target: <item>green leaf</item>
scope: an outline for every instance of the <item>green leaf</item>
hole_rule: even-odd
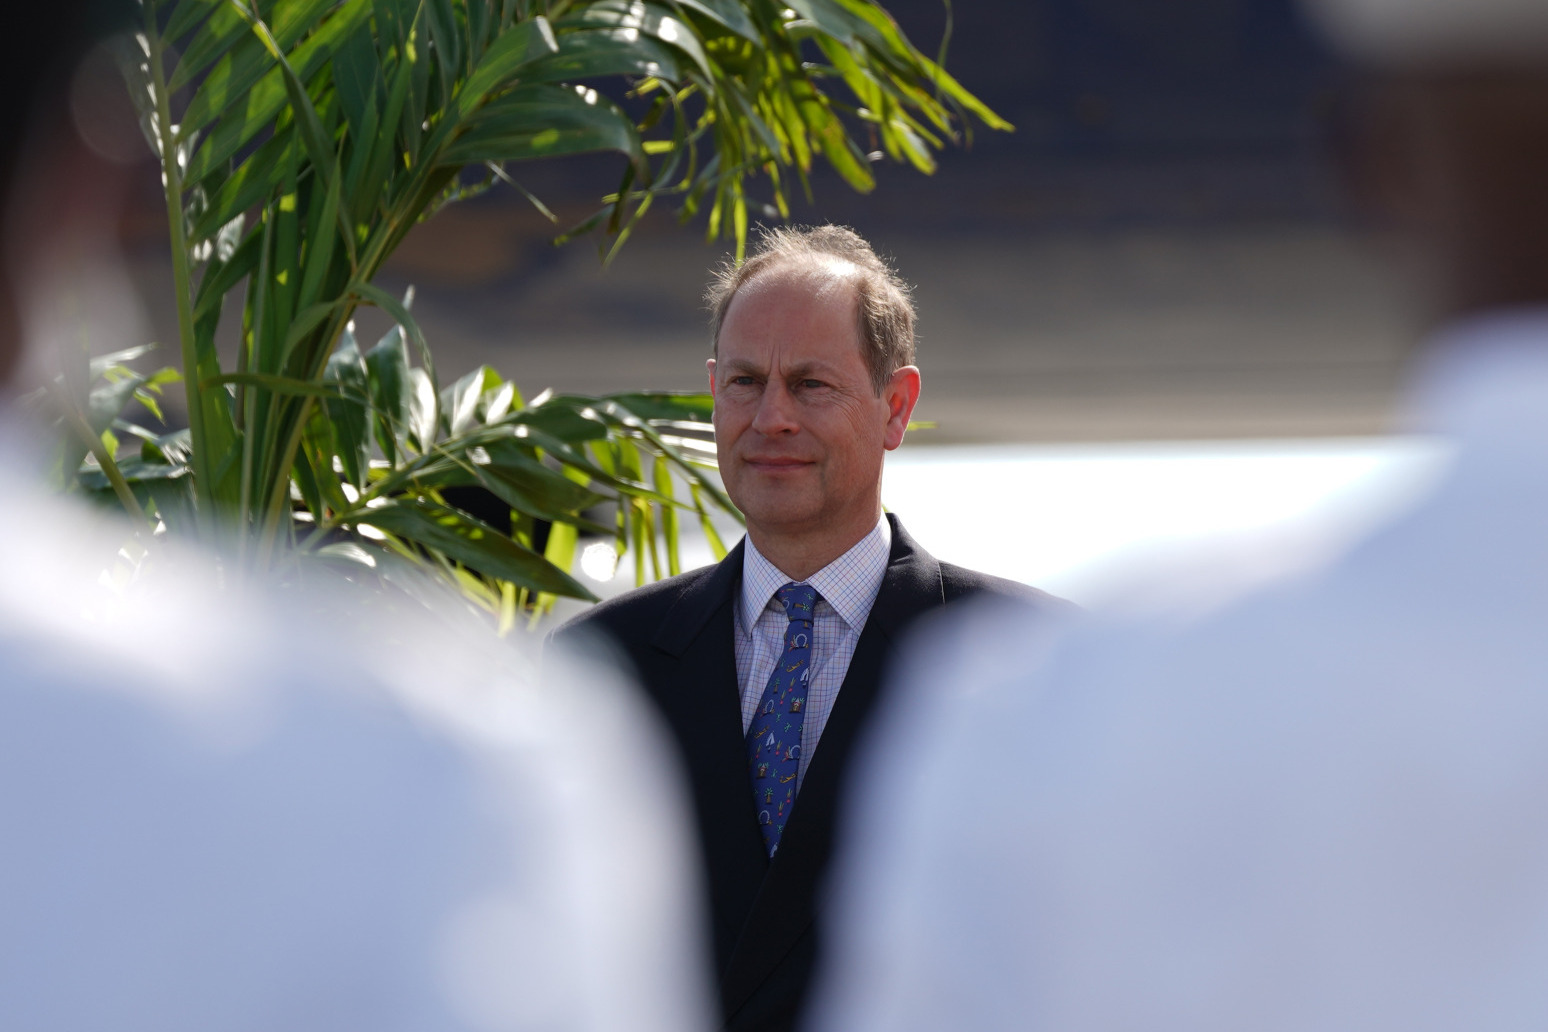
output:
[[[319,302],[301,310],[290,323],[283,347],[283,353],[288,355],[300,341],[313,332],[327,320],[343,303],[343,299],[330,302]],[[306,271],[310,274],[311,268]]]
[[[487,466],[477,467],[478,471],[502,482],[512,495],[523,500],[511,502],[513,508],[551,520],[569,519],[604,500],[602,496],[569,478],[545,466],[523,448],[496,445],[488,449],[491,461]]]
[[[701,529],[711,550],[711,554],[717,562],[724,559],[728,552],[703,503],[697,484],[690,483],[690,492],[694,507],[699,517]]]
[[[157,344],[144,344],[91,358],[88,366],[90,375],[93,379],[101,377],[107,370],[115,366],[122,366],[157,349]]]
[[[394,327],[364,356],[369,378],[371,404],[374,412],[373,429],[378,444],[388,462],[395,465],[399,449],[397,442],[404,433],[410,403],[409,362],[402,328]]]
[[[693,28],[681,20],[671,8],[641,0],[600,0],[583,7],[578,14],[558,22],[561,29],[573,26],[600,26],[634,31],[667,44],[689,57],[703,77],[710,80],[714,74],[697,33]]]
[[[156,102],[156,86],[150,69],[147,38],[140,34],[131,35],[125,34],[106,42],[106,46],[124,78],[131,103],[135,110],[140,128],[152,154],[160,156],[162,148],[159,138]]]
[[[409,401],[407,427],[407,438],[411,446],[423,454],[431,450],[435,444],[438,419],[438,404],[434,386],[427,372],[421,368],[408,369],[409,386]]]
[[[555,523],[551,525],[544,551],[544,558],[555,567],[567,572],[573,568],[578,541],[578,532],[575,526],[565,523]],[[534,624],[540,614],[550,611],[556,596],[552,593],[543,592],[535,599],[533,618]]]
[[[911,60],[924,74],[926,84],[943,92],[976,116],[991,129],[1010,130],[1012,126],[966,89],[953,77],[925,55],[915,51],[889,14],[869,0],[804,0],[815,9],[821,7],[837,7],[850,16],[850,24],[855,26],[855,35],[864,39],[873,46],[885,47],[894,54]],[[800,3],[792,3],[793,7],[800,10]]]
[[[268,206],[264,217],[273,227],[273,240],[269,257],[270,266],[261,284],[268,293],[264,305],[255,307],[264,317],[254,326],[254,350],[253,369],[273,373],[285,372],[285,338],[294,313],[294,303],[297,290],[297,266],[299,262],[300,212],[299,178],[302,157],[292,148],[277,197]]]
[[[635,29],[607,28],[566,32],[559,37],[559,52],[534,61],[522,70],[523,83],[565,82],[621,75],[652,76],[671,81],[679,81],[682,77],[676,52],[660,41],[641,35]]]
[[[128,483],[140,483],[158,480],[173,480],[185,477],[191,472],[186,465],[173,465],[157,462],[147,462],[139,457],[130,457],[117,462],[118,469]],[[98,468],[84,468],[80,475],[81,485],[89,490],[105,490],[111,487],[108,477]]]
[[[353,568],[377,569],[380,555],[373,550],[369,550],[354,542],[336,542],[317,548],[314,555],[320,560]]]
[[[148,380],[145,375],[136,374],[98,386],[91,390],[85,414],[92,432],[98,435],[107,430],[114,420],[119,418],[124,408],[133,398],[135,391]]]
[[[606,439],[608,435],[607,426],[591,406],[595,399],[570,399],[560,397],[532,405],[511,417],[509,422],[543,431],[569,444]]]
[[[466,117],[486,101],[487,95],[508,81],[528,62],[559,50],[553,31],[547,19],[537,14],[529,20],[519,23],[506,32],[485,52],[476,68],[462,86],[457,103],[459,116]]]
[[[412,340],[422,359],[428,363],[430,351],[423,333],[416,321],[410,313],[409,306],[412,302],[412,286],[407,294],[405,300],[401,301],[386,291],[368,282],[358,281],[349,286],[347,293],[366,301],[384,310]]]
[[[192,532],[196,523],[192,475],[175,478],[151,479],[141,481],[154,504],[158,516],[166,525],[170,533],[186,534]]]
[[[680,7],[697,11],[706,16],[755,45],[762,45],[763,39],[758,29],[749,18],[743,5],[737,0],[675,0]]]
[[[352,143],[354,150],[347,169],[344,191],[351,223],[367,229],[367,219],[377,215],[379,202],[392,183],[392,174],[395,168],[396,142],[392,127],[396,125],[406,101],[409,77],[406,65],[401,61],[388,93],[387,106],[381,112],[373,105],[366,109],[364,124],[358,136]]]
[[[212,48],[222,39],[227,50],[199,85],[181,120],[181,135],[185,138],[207,126],[212,120],[230,111],[257,86],[258,105],[248,96],[248,112],[263,103],[264,84],[281,89],[268,46],[253,30],[247,3],[227,1],[195,40],[194,47],[202,51],[201,42],[207,39]],[[275,44],[288,51],[335,0],[298,0],[285,6],[304,18],[287,18],[284,29],[276,22]],[[196,61],[185,60],[175,74],[175,89],[190,83],[207,64],[199,60],[201,53],[195,53]],[[232,25],[230,15],[235,15],[236,25]],[[294,10],[304,4],[306,10]]]
[[[294,133],[287,130],[277,133],[263,144],[227,178],[211,199],[207,208],[194,222],[189,234],[190,243],[195,243],[210,238],[232,219],[262,201],[279,188],[292,157],[291,150],[298,145]]]
[[[446,556],[486,575],[508,581],[531,590],[594,601],[596,597],[573,578],[536,553],[520,545],[488,525],[461,511],[418,499],[393,501],[361,511],[355,517],[357,522],[371,525]]]
[[[307,92],[306,88],[281,50],[274,46],[271,52],[279,68],[298,133],[313,166],[314,173],[325,178],[330,175],[335,164],[331,141],[319,115]],[[265,33],[266,40],[272,42]]]
[[[424,0],[423,10],[428,31],[429,42],[434,52],[434,63],[439,75],[437,83],[441,100],[444,104],[452,96],[454,79],[461,70],[462,42],[457,16],[448,0]]]
[[[479,110],[467,123],[465,131],[441,154],[442,163],[454,165],[536,159],[607,150],[621,152],[642,169],[646,159],[633,121],[611,101],[589,88],[536,84],[515,88]]]
[[[196,150],[185,179],[186,188],[191,188],[270,125],[288,103],[286,76],[259,42],[254,63],[264,70],[254,82],[224,78],[216,80],[220,65],[201,86],[184,117],[181,132],[186,135],[220,117],[218,123]],[[371,11],[371,0],[349,0],[288,56],[296,79],[307,82],[329,61],[338,45],[363,24]],[[285,40],[276,33],[276,41],[284,48]],[[240,88],[246,83],[250,90]]]
[[[142,443],[141,450],[142,462],[175,466],[188,466],[191,462],[191,434],[186,428],[155,437]]]
[[[167,82],[169,93],[180,90],[248,36],[248,26],[236,7],[227,0],[185,0],[168,25],[166,39],[174,40],[193,28],[198,18],[206,19],[197,34],[189,42]]]
[[[337,397],[338,393],[336,389],[324,384],[270,374],[248,373],[225,373],[201,381],[201,389],[209,390],[225,384],[261,387],[277,394],[296,396],[309,396],[327,398]]]
[[[671,420],[710,423],[713,411],[713,396],[706,392],[632,392],[606,395],[605,400],[614,402],[640,418],[648,420]]]
[[[369,396],[367,367],[359,351],[351,323],[343,332],[338,346],[328,362],[324,374],[324,382],[338,385],[340,396],[328,399],[325,407],[334,432],[335,451],[342,463],[347,480],[358,489],[365,484],[369,458],[368,408],[366,400]]]
[[[296,466],[297,480],[301,482],[304,496],[307,490],[302,475],[313,483],[312,495],[307,497],[308,506],[316,519],[323,519],[325,506],[336,513],[349,509],[352,503],[344,493],[334,462],[334,437],[325,406],[315,406],[309,411],[304,432],[303,443]]]
[[[369,24],[364,24],[343,40],[335,53],[332,64],[333,78],[339,101],[357,146],[364,150],[368,149],[367,126],[373,124],[378,89],[383,80],[371,34]]]
[[[543,466],[528,455],[530,465],[522,466],[505,459],[487,464],[475,464],[466,460],[442,462],[414,476],[406,485],[409,492],[435,491],[446,487],[476,485],[490,491],[521,515],[552,521],[570,522],[583,527],[590,533],[604,535],[612,533],[609,529],[581,517],[579,513],[606,500],[605,496],[589,490],[572,480]],[[443,451],[453,450],[449,445]]]
[[[168,41],[175,41],[194,28],[199,20],[208,17],[218,9],[228,7],[227,0],[180,0],[167,22],[164,35]]]
[[[491,366],[483,365],[468,373],[442,392],[441,407],[447,431],[450,435],[456,435],[478,424],[478,404],[486,392],[497,388],[502,383],[498,374]]]
[[[194,308],[194,318],[196,323],[218,312],[227,294],[245,279],[257,265],[261,254],[262,232],[255,230],[248,233],[226,261],[214,260],[207,266],[196,292]]]
[[[672,506],[660,506],[659,513],[667,555],[668,575],[675,576],[681,572],[678,523],[676,508]],[[658,493],[670,498],[675,496],[669,465],[665,456],[658,456],[654,464],[653,479]]]

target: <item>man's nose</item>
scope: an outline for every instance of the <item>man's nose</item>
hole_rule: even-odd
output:
[[[794,417],[794,400],[783,384],[771,380],[761,393],[752,428],[763,436],[794,432],[800,428]]]

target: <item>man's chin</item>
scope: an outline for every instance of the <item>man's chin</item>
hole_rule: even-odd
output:
[[[820,520],[823,509],[820,499],[815,499],[805,492],[755,490],[732,493],[732,498],[750,525],[771,533],[785,534],[809,529]]]

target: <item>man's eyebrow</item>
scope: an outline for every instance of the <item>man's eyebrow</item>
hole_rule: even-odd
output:
[[[813,376],[831,379],[833,374],[833,366],[821,360],[814,360],[789,368],[784,375],[789,379],[795,380]]]
[[[834,367],[828,362],[818,359],[780,370],[780,376],[785,379],[794,380],[816,376],[832,379]],[[729,374],[751,374],[761,376],[769,375],[767,369],[763,366],[747,359],[738,358],[723,360],[717,368],[722,368]]]

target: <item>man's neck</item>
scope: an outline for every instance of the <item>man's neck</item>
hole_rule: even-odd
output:
[[[875,529],[881,517],[879,505],[876,514],[865,524],[857,522],[846,526],[842,532],[814,533],[773,533],[749,523],[746,535],[759,553],[786,576],[797,582],[805,581],[846,553]]]

